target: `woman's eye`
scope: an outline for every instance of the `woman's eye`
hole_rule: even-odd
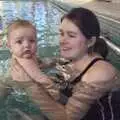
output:
[[[74,35],[69,34],[69,38],[70,37],[74,38],[76,36]]]

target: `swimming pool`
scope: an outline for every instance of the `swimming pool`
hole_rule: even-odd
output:
[[[19,18],[26,19],[32,21],[34,25],[36,25],[38,33],[37,35],[38,43],[38,55],[42,57],[48,57],[55,56],[59,55],[59,49],[58,32],[58,28],[60,21],[61,16],[63,15],[64,11],[59,9],[54,5],[49,2],[50,1],[44,0],[40,0],[36,2],[26,1],[20,1],[12,2],[14,1],[7,2],[9,1],[4,1],[0,2],[1,3],[0,10],[0,28],[1,32],[0,36],[2,37],[3,42],[3,46],[4,47],[0,48],[0,74],[4,74],[6,71],[8,67],[8,60],[10,56],[9,50],[7,48],[5,44],[6,42],[6,28],[9,23],[13,20]],[[21,96],[17,93],[12,96],[8,96],[7,101],[5,104],[4,105],[2,101],[0,101],[0,105],[2,109],[0,109],[0,120],[14,120],[10,115],[12,114],[11,113],[10,109],[13,107],[19,107],[19,109],[29,113],[32,111],[34,113],[39,113],[39,111],[37,108],[35,109],[34,105],[30,104],[28,104],[28,101],[24,101],[25,96],[23,91],[23,93]],[[119,56],[111,49],[108,57],[112,63],[113,64],[120,70],[120,56]],[[22,102],[22,105],[18,103]],[[19,100],[19,102],[17,101],[15,100]],[[9,100],[9,103],[6,103],[8,102]],[[7,113],[7,117],[6,115]]]

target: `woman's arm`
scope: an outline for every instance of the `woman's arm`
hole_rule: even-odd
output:
[[[95,100],[99,99],[100,97],[104,95],[104,93],[108,91],[112,86],[113,82],[110,83],[104,82],[99,83],[101,84],[93,83],[82,82],[78,84],[74,90],[73,93],[72,97],[69,98],[68,103],[64,106],[53,100],[53,99],[50,95],[44,88],[41,84],[41,86],[36,85],[38,84],[33,84],[35,85],[31,87],[29,91],[31,91],[30,94],[30,95],[32,99],[40,108],[47,117],[51,120],[60,120],[62,118],[64,120],[64,119],[69,120],[79,120],[83,118],[85,116],[91,105],[92,104],[93,104]]]
[[[31,96],[33,101],[40,106],[40,108],[47,117],[51,120],[59,120],[63,119],[68,120],[78,120],[84,117],[85,113],[86,114],[90,107],[92,103],[94,103],[95,100],[100,98],[104,93],[108,91],[112,88],[114,84],[112,83],[114,82],[113,80],[115,75],[115,71],[112,69],[108,69],[97,67],[98,68],[94,70],[90,70],[92,71],[87,73],[90,73],[88,74],[84,77],[83,76],[82,82],[81,82],[74,87],[77,88],[73,90],[73,94],[72,97],[69,98],[68,103],[64,106],[56,102],[50,95],[42,85],[43,82],[51,81],[49,83],[52,81],[38,69],[35,64],[32,64],[33,61],[29,62],[29,64],[27,60],[26,64],[27,63],[24,67],[27,65],[31,64],[32,65],[26,69],[25,67],[26,72],[34,79],[35,83],[31,88],[30,89],[30,96]],[[33,71],[31,73],[31,71],[30,67],[32,67]],[[40,83],[39,87],[36,83]],[[21,61],[22,65],[24,64]]]

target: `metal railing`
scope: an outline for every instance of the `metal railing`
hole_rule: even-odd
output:
[[[106,42],[109,47],[114,51],[116,51],[114,52],[118,55],[120,55],[120,48],[114,44],[109,40],[106,38],[102,36],[100,37],[103,38]]]
[[[100,14],[98,13],[95,14],[98,16],[100,23],[101,28],[102,32],[101,30],[102,37],[103,36],[109,40],[114,44],[119,47],[118,48],[120,47],[120,21],[114,19]]]
[[[106,42],[111,49],[118,55],[120,55],[120,21],[114,19],[106,16],[94,11],[100,22],[101,29],[101,33],[102,37]],[[73,7],[66,4],[64,4],[60,2],[56,2],[53,0],[51,0],[54,5],[63,13],[65,13],[69,11],[69,10]]]

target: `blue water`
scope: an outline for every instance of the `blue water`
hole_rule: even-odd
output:
[[[19,19],[23,19],[30,20],[36,26],[38,33],[37,35],[38,39],[38,47],[53,46],[59,45],[58,44],[58,40],[56,36],[56,35],[58,32],[58,25],[60,21],[60,18],[62,14],[53,6],[48,2],[41,1],[37,2],[23,1],[13,2],[3,1],[3,6],[4,6],[1,11],[2,12],[1,19],[1,25],[0,25],[2,29],[0,29],[4,32],[7,26],[12,20]]]
[[[60,16],[61,18],[62,14],[54,5],[50,4],[47,0],[45,1],[41,1],[43,0],[35,2],[29,1],[15,1],[17,2],[9,1],[2,1],[2,3],[3,7],[0,10],[0,17],[1,15],[0,24],[1,36],[3,40],[3,46],[4,47],[0,48],[0,72],[1,74],[5,72],[7,68],[7,60],[10,56],[10,54],[6,46],[6,28],[10,22],[16,19],[24,19],[29,20],[36,26],[37,30],[38,49],[38,55],[40,55],[42,57],[49,57],[58,55],[59,53],[58,44],[59,46],[58,35],[58,29],[60,21]]]

